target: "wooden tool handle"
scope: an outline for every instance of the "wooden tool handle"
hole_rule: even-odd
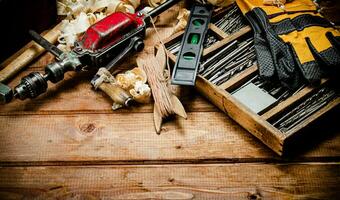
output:
[[[39,45],[35,43],[32,44],[32,45],[25,50],[13,60],[4,67],[0,72],[0,82],[6,81],[12,77],[28,64],[34,59],[40,55],[46,50]],[[61,22],[45,34],[44,37],[46,39],[53,44],[56,43],[57,39],[59,35],[59,31],[61,26]]]
[[[132,99],[131,95],[127,92],[118,86],[114,84],[110,83],[103,83],[99,86],[99,90],[100,89],[104,92],[116,103],[123,105],[128,106],[129,103]]]

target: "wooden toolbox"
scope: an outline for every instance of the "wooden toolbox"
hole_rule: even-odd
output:
[[[258,75],[258,68],[255,62],[234,74],[230,78],[223,82],[218,84],[209,80],[201,74],[197,77],[196,84],[196,88],[200,93],[252,134],[278,154],[281,155],[285,152],[286,144],[289,138],[293,138],[302,129],[325,113],[334,108],[336,108],[340,101],[336,90],[330,80],[323,79],[318,87],[303,86],[296,91],[290,93],[283,98],[277,99],[268,106],[263,109],[256,111],[248,105],[245,104],[260,101],[261,97],[257,98],[250,95],[244,104],[239,100],[239,96],[235,97],[235,95],[240,89],[253,84],[255,79],[261,79]],[[221,26],[221,19],[238,8],[234,5],[226,9],[215,12],[212,19],[208,33],[208,43],[215,42],[212,44],[207,44],[203,52],[202,62],[203,63],[236,40],[239,43],[253,37],[252,29],[245,23],[244,27],[239,27],[232,33],[226,33],[223,29],[227,25],[231,26],[233,19]],[[179,44],[181,41],[184,31],[173,35],[164,41],[170,60],[173,64],[176,60],[176,53],[179,49]],[[312,114],[307,115],[307,111]]]

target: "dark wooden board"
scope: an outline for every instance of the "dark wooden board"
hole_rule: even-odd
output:
[[[0,196],[4,199],[121,199],[180,199],[184,200],[195,199],[337,199],[340,191],[340,166],[336,163],[271,164],[226,164],[192,165],[176,165],[112,166],[30,167],[0,168]]]
[[[140,163],[146,161],[159,163],[163,162],[237,162],[274,161],[285,161],[286,157],[281,159],[238,125],[221,112],[194,112],[189,114],[187,120],[177,118],[165,123],[161,136],[155,133],[153,125],[152,113],[73,114],[65,115],[61,114],[0,116],[0,161],[4,164],[14,164],[20,162],[26,165],[37,163],[72,162],[85,162],[98,163],[102,162],[115,163],[124,163],[135,162]],[[340,159],[340,138],[339,129],[325,125],[333,123],[335,119],[330,116],[324,120],[314,126],[306,130],[310,137],[310,141],[302,140],[303,145],[298,145],[292,153],[295,160],[322,160],[325,156],[329,159]],[[322,135],[318,134],[322,131]]]

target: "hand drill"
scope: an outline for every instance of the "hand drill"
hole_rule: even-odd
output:
[[[35,31],[30,31],[33,40],[50,52],[56,57],[56,62],[49,64],[45,67],[45,75],[38,72],[33,72],[22,78],[20,84],[15,87],[13,92],[9,89],[7,93],[0,92],[0,99],[7,102],[11,101],[13,97],[23,100],[27,98],[34,98],[45,92],[48,86],[47,82],[56,83],[64,79],[64,74],[69,71],[80,71],[84,66],[99,68],[104,67],[110,70],[129,53],[141,51],[144,47],[143,39],[145,36],[145,31],[150,22],[148,17],[155,17],[178,2],[180,0],[169,0],[147,13],[139,12],[134,14],[119,12],[113,13],[90,27],[76,43],[72,51],[65,53],[39,35]],[[98,76],[95,75],[90,83],[94,84]]]

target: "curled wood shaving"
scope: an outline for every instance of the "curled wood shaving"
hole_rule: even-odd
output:
[[[140,0],[59,0],[57,3],[58,15],[66,16],[66,19],[63,21],[63,25],[61,29],[61,34],[58,39],[59,43],[61,44],[59,47],[64,50],[70,50],[73,46],[75,41],[93,24],[110,14],[118,11],[123,12],[127,12],[134,13],[136,8],[140,5]]]
[[[142,69],[138,68],[134,68],[134,69],[126,71],[127,72],[117,74],[116,77],[117,85],[118,85],[122,88],[130,93],[134,100],[140,103],[146,103],[150,102],[151,96],[151,90],[147,83],[146,85],[147,79],[146,73]]]
[[[151,90],[149,86],[141,81],[137,81],[134,85],[134,88],[130,90],[129,91],[132,96],[134,100],[140,103],[149,103],[151,99]]]
[[[176,33],[181,31],[184,30],[187,25],[190,13],[191,12],[184,8],[182,8],[182,10],[181,8],[177,17],[178,22],[177,23],[174,28],[173,33]]]
[[[125,73],[120,73],[116,75],[117,84],[121,86],[124,89],[128,90],[132,89],[137,81],[139,81],[142,83],[146,83],[147,79],[145,72],[142,69],[138,68],[134,68],[134,69],[126,71]]]
[[[109,95],[114,102],[113,103],[112,109],[115,110],[119,108],[124,107],[127,99],[132,97],[136,102],[141,103],[146,103],[150,102],[151,96],[151,90],[147,83],[146,85],[147,80],[146,75],[144,71],[138,68],[133,69],[117,75],[116,78],[105,68],[100,68],[97,73],[99,77],[95,80],[94,84],[94,88],[97,89],[99,88],[108,95]],[[124,81],[128,81],[130,85],[126,85],[122,86],[122,76]],[[102,84],[109,83],[109,86]],[[121,79],[117,80],[117,77]]]
[[[167,0],[148,0],[148,2],[149,6],[154,8],[165,2]]]

